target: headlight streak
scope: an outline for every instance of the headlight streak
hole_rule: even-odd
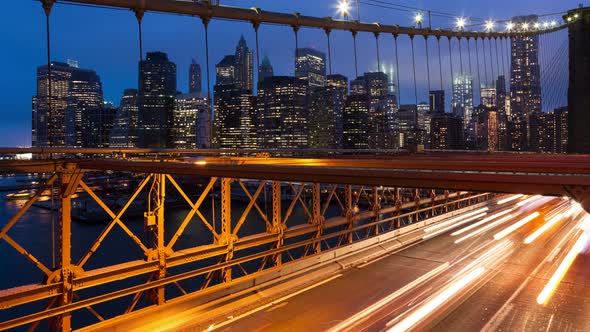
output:
[[[551,227],[557,223],[558,222],[564,219],[562,213],[559,213],[544,224],[534,232],[527,237],[523,242],[523,243],[527,244],[531,243]]]
[[[495,234],[494,237],[495,240],[500,240],[514,231],[522,227],[526,224],[540,215],[541,214],[537,211],[524,218],[501,231]]]
[[[542,196],[539,195],[536,195],[521,201],[516,204],[519,207],[521,207],[538,199]]]
[[[482,267],[478,267],[460,279],[454,282],[436,296],[424,303],[416,310],[388,330],[389,332],[406,331],[408,330],[422,320],[429,314],[443,304],[449,299],[472,282],[486,271],[486,269]],[[393,324],[393,321],[389,321],[386,326]]]
[[[517,194],[519,195],[514,195],[510,197],[503,199],[497,202],[497,205],[501,205],[524,196],[523,194]]]
[[[451,236],[454,236],[459,235],[463,233],[479,226],[490,221],[500,217],[514,210],[516,208],[512,208],[495,214],[485,218],[482,220],[478,222],[461,229],[451,234]]]
[[[442,233],[444,233],[461,225],[467,223],[485,216],[488,213],[482,213],[461,221],[444,228],[428,234],[422,237],[422,239],[428,239],[436,236]]]
[[[536,299],[538,304],[542,304],[543,305],[547,303],[572,264],[577,256],[585,246],[589,236],[588,233],[582,233],[574,245],[567,254],[554,273],[541,292]]]
[[[472,216],[488,211],[490,209],[487,207],[480,209],[463,214],[457,217],[451,219],[432,226],[424,229],[424,232],[430,232],[438,230],[438,229],[446,227],[448,225]]]
[[[463,237],[453,242],[456,244],[460,243],[470,238],[488,230],[500,225],[514,217],[514,215],[510,214],[501,219],[487,225],[486,226],[466,235]]]
[[[513,242],[506,239],[501,241],[488,249],[482,254],[455,274],[454,278],[458,278],[466,273],[471,270],[479,266],[483,266],[486,264],[495,265],[504,258],[510,253],[513,246]]]
[[[348,328],[355,323],[371,314],[390,302],[422,283],[442,272],[450,266],[450,262],[447,262],[430,271],[401,288],[375,303],[366,308],[342,322],[328,330],[330,332],[342,331]]]

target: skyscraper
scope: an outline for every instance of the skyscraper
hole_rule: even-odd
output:
[[[344,149],[367,149],[368,147],[367,131],[369,122],[369,99],[367,93],[353,93],[352,89],[353,85],[351,81],[351,92],[346,101],[343,116],[343,145]]]
[[[268,57],[265,55],[260,66],[259,73],[258,81],[261,82],[268,77],[274,76],[273,68]]]
[[[482,85],[480,92],[481,96],[481,104],[484,106],[489,108],[496,107],[497,96],[496,93],[496,88],[492,86]]]
[[[451,103],[452,112],[457,116],[463,118],[463,127],[466,128],[467,124],[471,119],[473,111],[473,81],[471,75],[466,73],[458,73],[453,79],[453,97]]]
[[[234,84],[236,81],[236,63],[234,55],[226,55],[216,66],[216,84],[223,85],[230,84]]]
[[[103,98],[102,85],[99,77],[94,70],[73,68],[71,74],[68,98],[68,104],[65,113],[66,135],[66,146],[73,147],[82,147],[82,121],[83,113],[89,110],[99,108],[103,106]]]
[[[512,116],[508,123],[507,129],[508,135],[508,146],[509,150],[514,151],[528,151],[528,126],[527,121],[521,117],[516,116]]]
[[[81,146],[85,148],[104,148],[109,147],[110,136],[117,110],[110,105],[104,105],[101,107],[84,110],[82,113]]]
[[[49,97],[49,74],[47,65],[37,67],[37,92],[35,100],[35,115],[36,119],[33,123],[36,132],[33,140],[36,146],[54,146],[61,147],[65,146],[66,131],[65,112],[68,102],[72,72],[75,68],[65,63],[57,62],[51,62],[51,100]]]
[[[568,24],[569,32],[569,63],[568,114],[568,153],[590,153],[590,130],[588,130],[588,123],[590,123],[590,93],[587,92],[590,85],[590,66],[589,62],[590,56],[590,6],[569,11],[564,17],[564,21],[569,17],[579,17]],[[565,112],[560,111],[562,115]]]
[[[449,113],[444,113],[442,114],[433,114],[431,121],[431,148],[439,150],[455,150],[464,148],[463,133],[463,122],[461,118]]]
[[[308,129],[307,124],[308,114],[308,110],[306,102],[308,90],[307,82],[299,78],[288,76],[274,76],[266,79],[259,85],[257,109],[259,121],[258,125],[259,131],[259,142],[262,148],[306,148],[308,145]]]
[[[228,84],[222,85],[216,84],[214,93],[215,103],[214,129],[213,138],[213,146],[217,148],[226,149],[253,149],[257,147],[256,134],[256,101],[254,96],[247,90],[243,89],[237,84]]]
[[[241,89],[253,92],[253,53],[249,50],[244,37],[243,34],[240,39],[236,48],[235,55],[235,82]]]
[[[499,75],[496,81],[496,102],[495,104],[499,112],[504,113],[506,113],[506,83],[505,76],[503,75]]]
[[[309,48],[298,48],[296,51],[297,56],[296,61],[295,76],[299,78],[305,79],[312,88],[325,86],[326,72],[325,53]]]
[[[445,97],[444,90],[433,90],[431,91],[430,92],[430,112],[440,114],[445,113]]]
[[[109,147],[115,147],[130,148],[138,146],[138,90],[134,89],[125,89],[118,109],[116,113],[113,125],[113,129],[111,131]]]
[[[139,70],[140,74],[139,95],[139,135],[140,147],[157,148],[163,148],[172,146],[172,134],[174,105],[176,92],[176,66],[173,62],[169,61],[167,54],[160,52],[148,52],[145,60],[141,61]]]
[[[538,35],[534,34],[532,35],[522,35],[511,37],[511,69],[510,86],[511,108],[512,114],[524,118],[526,122],[531,113],[541,111],[541,98],[540,69],[538,57]],[[525,16],[513,17],[512,21],[518,29],[522,29],[522,24],[527,22],[530,26],[539,20],[535,14],[530,16]]]
[[[342,148],[342,142],[343,128],[342,119],[347,93],[348,79],[342,75],[329,75],[327,79],[327,85],[310,93],[310,103],[308,124],[309,140],[309,147],[320,149],[335,149]]]
[[[568,133],[569,129],[568,124],[568,107],[561,107],[554,110],[555,128],[556,131],[555,136],[556,137],[555,150],[556,153],[566,153],[568,148]]]
[[[199,93],[191,93],[187,94],[181,94],[176,96],[176,100],[174,113],[173,142],[174,147],[178,149],[192,149],[204,147],[209,147],[210,140],[204,139],[199,131],[199,123],[211,118],[206,116],[210,113],[210,106],[207,98]],[[209,121],[208,126],[211,126]],[[205,117],[208,119],[201,119]]]
[[[202,90],[201,67],[193,58],[191,65],[190,63],[189,72],[189,93],[200,93]]]
[[[500,150],[500,144],[498,122],[498,113],[495,109],[485,108],[476,114],[476,123],[475,132],[478,150],[492,151],[496,151]]]

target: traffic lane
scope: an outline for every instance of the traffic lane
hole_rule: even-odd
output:
[[[572,231],[576,231],[577,219],[569,218],[556,227],[550,230],[536,241],[529,245],[523,244],[524,238],[537,229],[538,225],[533,224],[512,236],[515,242],[520,243],[520,247],[517,251],[499,270],[498,274],[470,297],[465,300],[462,305],[443,319],[432,329],[438,331],[447,331],[451,329],[469,330],[486,328],[491,331],[501,330],[506,331],[519,330],[533,328],[544,329],[551,319],[551,315],[556,316],[568,316],[557,307],[551,313],[547,310],[542,310],[535,300],[560,261],[563,254],[575,241]],[[552,256],[554,250],[564,239],[568,240],[560,251],[561,255],[548,262],[547,258]],[[547,318],[543,321],[538,319],[540,313]],[[588,324],[583,322],[584,327]]]
[[[299,329],[308,328],[314,329],[330,327],[404,286],[445,262],[454,261],[466,254],[464,249],[473,250],[474,243],[467,243],[457,246],[463,250],[457,253],[447,250],[453,247],[453,239],[449,237],[436,237],[414,245],[369,264],[343,272],[343,276],[328,283],[291,298],[286,303],[278,303],[270,308],[255,313],[225,326],[220,330],[224,331],[241,330],[255,330],[261,328],[265,330],[289,330],[295,327]],[[475,243],[484,243],[483,239],[473,239]]]

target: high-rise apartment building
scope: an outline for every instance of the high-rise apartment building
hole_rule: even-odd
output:
[[[104,105],[101,107],[84,110],[82,113],[81,146],[84,148],[105,148],[109,147],[110,137],[117,109],[109,105]]]
[[[296,51],[295,76],[306,80],[311,88],[321,87],[325,86],[326,76],[326,66],[325,53],[309,48],[298,48]]]
[[[455,150],[464,149],[463,130],[463,120],[451,113],[444,113],[440,114],[432,114],[431,123],[431,149],[444,150]]]
[[[199,93],[191,93],[187,94],[181,94],[176,96],[173,125],[173,146],[178,149],[191,149],[200,148],[204,146],[209,147],[206,140],[204,143],[199,132],[199,123],[203,121],[203,117],[210,119],[210,117],[205,116],[210,113],[210,106],[207,97]]]
[[[203,90],[202,89],[201,66],[193,59],[192,62],[189,67],[189,93],[199,93]]]
[[[216,64],[216,84],[221,85],[235,84],[236,80],[236,63],[234,55],[226,55],[220,62]]]
[[[139,142],[140,147],[153,148],[163,148],[172,146],[172,136],[174,104],[176,93],[176,66],[173,62],[169,61],[167,54],[160,52],[148,52],[145,60],[140,62],[139,107]]]
[[[236,84],[228,84],[224,85],[215,85],[214,106],[215,110],[214,123],[213,146],[217,148],[226,149],[253,149],[257,147],[256,128],[256,101],[254,96],[248,90],[242,89],[240,85]]]

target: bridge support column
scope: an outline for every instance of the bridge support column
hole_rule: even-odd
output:
[[[352,186],[350,185],[346,185],[345,188],[345,215],[347,219],[347,228],[349,232],[346,234],[347,238],[347,243],[350,243],[349,244],[353,242],[353,237],[352,233],[353,223],[354,212],[352,204]]]
[[[277,249],[283,246],[284,240],[284,226],[282,223],[281,196],[281,183],[278,181],[272,181],[272,209],[273,207],[272,216],[272,229],[271,231],[277,235],[277,241],[274,247]],[[282,253],[278,253],[272,256],[272,262],[274,266],[281,266],[282,262]]]
[[[234,250],[234,244],[236,237],[232,234],[231,217],[231,184],[234,180],[230,178],[222,178],[221,183],[221,229],[220,240],[222,244],[227,245],[227,250],[224,261],[229,261],[233,258]],[[232,280],[232,266],[223,268],[221,269],[221,277],[223,282],[227,283]]]
[[[321,215],[321,208],[320,183],[314,183],[312,189],[312,215],[313,213],[312,223],[317,226],[317,230],[315,234],[314,233],[314,238],[318,239],[322,236],[323,232],[324,225],[323,218]],[[321,252],[321,241],[319,240],[316,242],[314,242],[313,249],[316,254]]]
[[[58,273],[55,277],[61,280],[63,292],[59,300],[59,306],[71,304],[73,300],[73,280],[76,268],[71,261],[71,196],[74,194],[83,174],[74,164],[66,164],[63,168],[58,170],[60,180],[59,203],[59,223],[58,227],[59,239],[59,258]],[[71,313],[65,313],[56,317],[55,325],[56,331],[71,331]]]
[[[379,212],[381,208],[380,203],[380,199],[377,186],[373,186],[372,189],[372,193],[371,206],[373,213],[373,215],[371,219],[371,222],[378,222],[379,220]],[[374,235],[378,235],[379,231],[379,227],[380,226],[376,225],[373,228],[373,233]]]

